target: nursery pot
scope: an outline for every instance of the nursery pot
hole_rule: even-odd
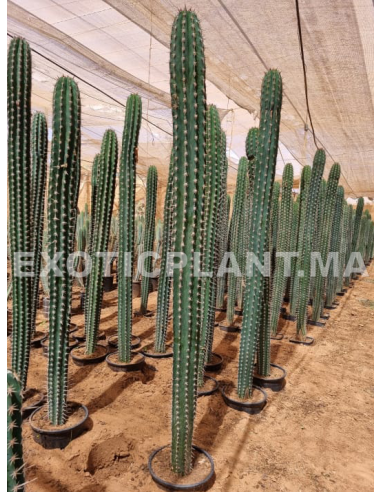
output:
[[[105,292],[110,292],[114,289],[113,278],[112,276],[108,277],[104,277],[103,280],[103,287]]]
[[[201,387],[197,389],[197,397],[213,395],[218,389],[219,387],[219,382],[214,378],[210,376],[205,376],[204,374],[204,380],[207,380],[204,382],[210,382],[212,383],[212,387]]]
[[[80,420],[80,421],[73,425],[62,429],[56,429],[52,430],[48,429],[42,429],[37,426],[36,421],[40,413],[45,410],[45,406],[37,409],[33,412],[30,418],[30,423],[33,433],[33,439],[39,444],[46,449],[64,449],[71,441],[77,437],[84,431],[88,417],[88,408],[84,405],[73,403],[68,403],[68,407],[75,408],[79,408],[83,409],[84,416]]]
[[[78,331],[73,335],[76,340],[78,340],[78,342],[84,342],[86,339],[85,330],[83,329]],[[97,336],[97,340],[105,340],[106,338],[106,336],[104,332],[103,331],[99,331]]]
[[[224,401],[226,405],[233,409],[247,413],[252,415],[257,414],[261,412],[265,406],[267,402],[267,396],[266,392],[259,387],[253,385],[253,388],[258,390],[262,394],[262,398],[258,401],[244,401],[238,400],[234,398],[227,394],[226,389],[227,388],[221,387],[221,393]]]
[[[106,357],[106,361],[108,365],[113,371],[118,372],[134,372],[142,370],[145,362],[145,358],[143,354],[137,353],[133,353],[136,359],[129,363],[124,363],[119,361],[117,357],[117,352],[113,352]]]
[[[108,344],[111,348],[116,349],[117,349],[118,345],[118,335],[113,335],[108,338]],[[141,341],[141,340],[138,336],[134,335],[131,335],[131,349],[135,349],[140,345]]]
[[[49,314],[50,298],[48,297],[43,297],[43,314],[46,319],[49,319]]]
[[[33,388],[27,388],[23,395],[23,401],[25,401],[32,397],[36,395],[36,399],[33,403],[25,404],[21,407],[22,416],[23,420],[27,419],[35,410],[43,405],[46,401],[45,395],[38,390]]]
[[[85,366],[100,363],[104,361],[108,353],[108,348],[102,345],[98,344],[96,346],[96,350],[93,356],[87,356],[81,353],[80,355],[78,352],[79,349],[83,349],[86,345],[81,345],[73,349],[70,354],[73,361],[77,366]]]
[[[277,392],[282,390],[286,384],[286,377],[287,373],[285,369],[277,364],[270,364],[270,366],[279,369],[283,373],[279,377],[270,379],[254,374],[253,380],[253,384],[260,387],[265,388],[271,389],[272,391]]]
[[[216,353],[212,352],[212,358],[211,362],[207,362],[204,367],[205,371],[212,372],[214,372],[220,370],[222,366],[223,360],[222,356]]]
[[[34,333],[30,343],[32,348],[40,348],[43,341],[45,341],[48,337],[48,333],[39,331],[36,330]]]

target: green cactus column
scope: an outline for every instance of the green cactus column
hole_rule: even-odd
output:
[[[324,206],[326,197],[327,187],[327,183],[325,179],[322,179],[320,185],[319,198],[317,206],[315,222],[315,226],[313,234],[312,245],[312,252],[319,252],[321,238],[321,234],[322,226],[324,218]],[[315,283],[316,277],[312,276],[310,280],[310,300],[312,300],[315,294]]]
[[[221,209],[222,215],[222,219],[220,223],[220,234],[219,253],[220,251],[219,260],[220,264],[224,255],[227,251],[228,247],[228,234],[229,224],[230,208],[231,200],[230,196],[226,194],[226,197]],[[225,272],[222,272],[222,275],[219,276],[217,280],[216,306],[219,310],[224,308],[225,289],[227,276]]]
[[[156,207],[157,189],[158,174],[155,166],[150,166],[148,170],[146,188],[146,202],[145,219],[144,242],[144,253],[153,251],[155,228]],[[146,275],[142,275],[141,290],[141,303],[140,310],[141,314],[145,314],[147,311],[148,298],[151,278]],[[152,256],[147,256],[144,261],[144,268],[145,272],[152,273]]]
[[[49,419],[53,425],[63,425],[66,418],[65,412],[66,407],[68,368],[69,344],[69,328],[71,313],[72,278],[67,268],[67,262],[74,249],[75,232],[77,216],[77,206],[80,178],[80,97],[78,87],[74,80],[68,77],[62,77],[56,82],[53,99],[53,113],[51,155],[48,194],[48,241],[47,252],[51,259],[58,255],[57,267],[62,271],[62,276],[57,276],[52,268],[49,272],[48,278],[50,297],[49,322],[48,386],[48,413]]]
[[[239,267],[242,266],[242,255],[243,251],[239,248],[242,243],[242,231],[244,227],[244,212],[248,181],[248,160],[244,157],[242,157],[239,162],[237,177],[236,188],[233,205],[233,209],[229,232],[230,240],[230,252],[236,261]],[[228,275],[228,288],[227,311],[227,324],[232,325],[235,317],[235,307],[237,292],[237,283],[242,281],[242,277],[237,277],[237,273],[231,271]],[[245,272],[241,272],[242,276]],[[233,267],[232,262],[230,267]]]
[[[200,328],[201,324],[201,277],[193,276],[194,253],[202,253],[203,203],[203,196],[205,172],[205,142],[206,124],[205,61],[201,29],[196,15],[193,11],[181,10],[175,18],[172,29],[170,63],[173,128],[173,153],[174,157],[173,182],[173,251],[184,254],[188,262],[180,268],[176,268],[176,259],[173,280],[173,322],[174,342],[172,414],[172,427],[171,464],[173,472],[179,475],[189,474],[192,467],[192,440],[197,398],[197,371],[199,360]]]
[[[19,379],[15,374],[8,370],[7,373],[7,491],[10,492],[24,491],[24,485],[25,481],[24,476],[23,446],[22,439],[22,416],[21,412],[22,400],[22,388]]]
[[[282,187],[282,193],[279,214],[279,225],[277,235],[275,268],[273,278],[270,311],[270,329],[273,334],[276,334],[280,310],[282,305],[285,288],[286,279],[285,272],[285,258],[281,254],[290,251],[291,232],[293,217],[293,201],[292,197],[293,177],[293,169],[292,164],[286,164],[283,172]],[[269,370],[269,362],[267,366]],[[260,368],[261,364],[257,366]]]
[[[258,136],[258,145],[254,161],[253,206],[251,218],[252,222],[250,230],[249,251],[255,254],[259,261],[263,264],[265,248],[268,235],[271,198],[275,174],[276,160],[277,156],[282,98],[282,81],[280,73],[276,70],[269,70],[262,81],[260,126]],[[252,381],[254,365],[254,359],[257,348],[257,342],[261,318],[263,291],[263,276],[259,269],[253,265],[253,274],[248,276],[246,283],[242,329],[240,345],[237,394],[241,399],[252,395]]]
[[[298,226],[297,235],[296,251],[300,257],[303,245],[306,216],[307,204],[311,179],[311,167],[307,165],[302,170],[300,183],[299,208]],[[298,260],[297,258],[293,263],[293,269],[291,273],[290,290],[290,315],[296,316],[299,296],[299,279],[297,270]]]
[[[97,195],[95,207],[94,228],[91,249],[92,268],[87,280],[86,306],[85,313],[86,347],[86,354],[91,355],[95,351],[100,320],[102,299],[103,297],[103,278],[105,267],[106,258],[98,255],[107,251],[115,191],[116,172],[118,155],[118,147],[116,133],[112,130],[107,130],[103,137],[99,165],[99,176],[97,188]]]
[[[293,211],[292,212],[292,222],[291,231],[290,244],[289,248],[290,253],[297,253],[298,231],[299,214],[300,198],[299,194],[296,199],[292,204]],[[286,286],[285,297],[289,299],[291,304],[291,290],[293,278],[295,272],[297,257],[291,257],[291,268],[290,275],[286,282]]]
[[[168,273],[169,265],[168,253],[172,252],[173,212],[173,153],[171,153],[168,180],[166,191],[164,207],[164,217],[163,234],[162,251],[158,286],[156,319],[154,351],[158,353],[166,353],[166,339],[168,323],[169,307],[172,278]]]
[[[323,265],[327,262],[331,237],[332,232],[333,220],[335,210],[336,198],[340,176],[340,165],[336,162],[331,168],[327,184],[327,191],[324,205],[320,244],[320,252]],[[320,268],[317,268],[315,282],[315,292],[313,300],[312,320],[315,322],[319,321],[323,309],[326,284],[326,279],[323,275]]]
[[[344,188],[340,185],[337,190],[335,206],[332,225],[332,230],[331,234],[329,252],[333,253],[338,255],[338,259],[339,275],[342,276],[342,272],[340,272],[340,245],[341,229],[344,195]],[[325,306],[331,308],[336,297],[336,287],[338,280],[338,276],[336,276],[333,262],[331,262],[328,275],[326,282],[326,293]]]
[[[352,250],[352,241],[354,222],[354,213],[353,206],[349,204],[348,209],[348,226],[346,236],[346,250],[345,259],[344,274],[348,263]],[[347,274],[347,275],[344,276],[344,284],[345,288],[350,286],[350,282],[351,276]]]
[[[353,223],[353,228],[351,248],[351,253],[357,252],[358,250],[358,244],[361,219],[363,212],[364,204],[364,200],[361,196],[358,200],[357,204],[354,218]],[[350,277],[353,278],[354,274],[352,273]]]
[[[341,223],[339,244],[339,276],[337,280],[336,287],[336,293],[341,293],[343,289],[344,279],[345,261],[347,249],[347,236],[349,233],[349,207],[345,199],[343,199],[342,218]]]
[[[315,154],[313,164],[309,189],[308,193],[303,232],[300,241],[298,236],[298,243],[302,246],[298,249],[297,268],[296,273],[299,277],[298,286],[298,296],[299,298],[297,310],[297,334],[304,338],[306,335],[307,311],[310,294],[311,257],[313,242],[313,236],[316,220],[316,214],[321,182],[326,160],[325,150],[318,149]],[[301,234],[299,225],[299,234]]]
[[[94,235],[95,224],[96,218],[96,207],[97,193],[99,177],[99,172],[100,168],[99,164],[100,160],[100,154],[96,154],[93,161],[92,171],[91,178],[91,198],[90,233],[89,246],[88,250],[90,255],[92,250],[92,243]]]
[[[13,307],[12,352],[12,368],[19,377],[23,388],[25,388],[29,363],[30,339],[32,328],[32,308],[33,304],[32,277],[16,275],[18,268],[16,255],[22,252],[30,254],[32,250],[32,233],[33,229],[30,192],[31,188],[31,149],[30,145],[31,121],[31,54],[29,45],[24,39],[14,38],[10,43],[8,51],[7,82],[8,145],[8,180],[9,202],[9,230],[11,257]],[[31,272],[30,267],[23,267],[22,272]]]
[[[271,205],[270,212],[269,235],[268,242],[269,240],[268,250],[270,254],[271,267],[272,271],[272,278],[274,271],[276,260],[275,254],[276,254],[278,227],[279,203],[280,191],[281,187],[279,182],[274,182],[273,188]]]
[[[132,309],[132,266],[134,262],[135,211],[135,198],[136,170],[138,143],[142,114],[142,104],[140,96],[133,94],[128,97],[126,106],[122,145],[120,160],[119,189],[119,235],[118,272],[118,357],[121,362],[131,362],[131,345],[132,323],[133,314]]]
[[[33,218],[34,232],[33,230],[34,273],[33,284],[32,288],[33,292],[33,299],[31,320],[32,336],[35,330],[36,314],[39,302],[39,289],[41,265],[42,240],[44,227],[44,215],[45,195],[47,171],[47,157],[48,135],[46,119],[44,114],[38,112],[33,116],[32,125],[32,140],[31,144],[32,150],[32,164]]]
[[[214,328],[215,302],[215,293],[218,255],[217,244],[217,224],[219,211],[221,190],[221,174],[226,155],[221,156],[221,132],[220,121],[217,109],[213,104],[207,109],[206,138],[205,179],[204,201],[203,210],[204,210],[203,255],[201,264],[203,272],[208,272],[208,276],[202,277],[201,306],[202,314],[198,385],[203,387],[204,381],[204,365],[208,360],[209,352],[208,348],[211,346],[210,339],[213,335]]]

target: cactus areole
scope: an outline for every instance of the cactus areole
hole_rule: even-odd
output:
[[[201,253],[202,246],[204,170],[205,166],[206,104],[205,83],[205,64],[203,42],[200,25],[195,12],[184,10],[178,13],[172,27],[170,62],[170,77],[173,124],[173,251],[185,254],[188,262],[180,268],[174,268],[173,285],[173,329],[174,335],[173,350],[174,354],[173,369],[171,466],[175,474],[182,475],[190,473],[192,466],[192,440],[197,398],[197,370],[199,359],[200,329],[201,323],[201,277],[193,276],[194,254]]]

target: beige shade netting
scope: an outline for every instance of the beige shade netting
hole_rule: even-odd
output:
[[[82,199],[87,200],[90,192],[89,179],[94,155],[99,152],[102,135],[110,126],[116,131],[121,145],[125,100],[131,92],[139,93],[143,101],[143,121],[139,140],[138,197],[143,196],[146,172],[149,165],[156,165],[159,172],[159,203],[164,195],[172,140],[172,125],[169,89],[169,45],[171,25],[178,9],[184,7],[184,0],[8,0],[8,32],[10,36],[24,36],[33,48],[33,110],[43,110],[51,123],[53,86],[57,78],[64,74],[74,74],[81,90],[82,110]],[[292,162],[297,179],[304,165],[311,164],[316,148],[307,114],[294,0],[187,0],[186,7],[195,9],[203,27],[207,73],[207,100],[219,109],[223,128],[227,135],[227,153],[229,161],[229,191],[233,191],[239,158],[245,154],[245,138],[250,127],[258,125],[261,80],[266,68],[278,68],[283,75],[284,95],[276,178],[280,177],[285,163]],[[342,165],[342,184],[348,197],[366,196],[372,199],[374,191],[373,172],[373,5],[371,0],[318,1],[300,0],[300,12],[307,72],[309,100],[317,144],[327,150],[326,176],[334,161]]]

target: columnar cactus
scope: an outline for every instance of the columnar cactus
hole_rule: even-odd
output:
[[[114,130],[107,130],[103,137],[99,165],[99,173],[96,202],[95,206],[94,229],[91,247],[91,252],[92,268],[87,280],[86,306],[85,313],[86,347],[86,354],[89,355],[95,351],[100,320],[102,299],[103,297],[103,278],[105,267],[106,258],[97,254],[106,252],[109,238],[110,226],[115,192],[116,170],[117,166],[118,152],[117,138]]]
[[[342,216],[340,232],[339,258],[339,274],[336,285],[336,293],[342,292],[343,288],[344,278],[345,262],[347,247],[347,236],[349,233],[349,207],[345,199],[343,199]]]
[[[33,212],[32,217],[34,229],[33,234],[33,245],[34,259],[33,264],[34,268],[33,287],[32,285],[33,297],[31,321],[32,334],[35,330],[36,313],[39,301],[39,286],[41,266],[41,261],[42,241],[44,226],[44,213],[47,167],[47,156],[48,136],[46,119],[43,113],[38,112],[33,116],[32,125],[32,136],[31,140],[32,154],[32,168]]]
[[[135,210],[135,195],[136,169],[138,142],[142,116],[142,104],[140,96],[133,94],[128,97],[126,106],[121,155],[120,160],[119,191],[119,223],[118,284],[118,357],[121,362],[131,362],[131,341],[133,312],[132,311],[132,277],[131,272],[134,261]]]
[[[18,266],[17,255],[23,252],[28,254],[32,253],[32,224],[31,201],[29,193],[31,189],[31,150],[30,146],[31,112],[31,55],[30,48],[27,42],[20,38],[14,38],[10,43],[8,52],[7,83],[8,142],[8,179],[9,201],[9,228],[12,278],[13,300],[12,368],[20,378],[22,387],[25,388],[29,363],[30,339],[32,328],[32,309],[33,303],[32,278],[27,276],[21,276],[17,274]],[[24,272],[30,271],[30,267],[23,267]]]
[[[162,250],[159,279],[158,285],[157,304],[154,351],[158,353],[165,353],[166,349],[166,339],[168,323],[169,306],[172,278],[168,273],[169,266],[168,255],[172,250],[173,206],[173,153],[171,153],[168,180],[166,191],[164,207],[164,218],[163,233]]]
[[[312,252],[318,252],[320,247],[321,233],[322,226],[324,218],[324,206],[326,197],[327,187],[327,183],[325,179],[322,179],[320,185],[319,198],[317,206],[315,224],[312,241]],[[310,299],[312,300],[315,294],[315,281],[316,277],[312,276],[310,280]]]
[[[217,109],[213,104],[207,109],[206,138],[205,177],[204,206],[203,204],[204,218],[202,272],[211,272],[211,276],[206,276],[202,278],[202,288],[201,295],[202,303],[201,340],[199,361],[199,371],[198,382],[199,386],[203,386],[204,382],[204,365],[207,361],[209,353],[210,339],[213,335],[214,325],[216,277],[218,265],[217,232],[217,226],[221,196],[221,175],[225,161],[225,155],[221,155],[221,130],[220,121]]]
[[[307,165],[303,168],[300,181],[299,210],[297,238],[296,251],[300,257],[303,245],[306,214],[311,178],[311,167]],[[296,315],[299,296],[299,280],[297,268],[298,263],[298,259],[293,262],[293,268],[291,273],[290,290],[290,314],[294,316]]]
[[[358,252],[359,232],[360,231],[361,219],[363,212],[364,204],[364,200],[362,196],[358,199],[353,225],[353,231],[352,236],[351,253],[353,253]],[[351,277],[355,276],[351,273]]]
[[[201,314],[201,278],[193,275],[194,253],[202,253],[203,205],[203,196],[205,173],[206,94],[205,89],[205,61],[201,29],[196,14],[188,10],[181,10],[175,18],[172,29],[170,63],[170,78],[173,124],[173,153],[174,157],[173,182],[173,251],[186,255],[187,263],[179,268],[174,265],[173,288],[173,321],[174,343],[172,415],[172,433],[171,462],[172,470],[179,475],[184,475],[190,472],[192,467],[192,440],[197,398],[197,371],[199,360],[199,353]]]
[[[240,249],[240,245],[243,239],[241,233],[244,227],[244,213],[245,201],[247,193],[248,175],[248,160],[244,157],[242,157],[239,162],[237,177],[236,188],[233,205],[232,217],[230,223],[229,238],[230,236],[230,251],[237,262],[238,266],[242,265],[241,256],[243,252]],[[237,276],[237,272],[230,271],[228,275],[228,288],[227,311],[227,321],[229,325],[233,324],[237,289],[237,282],[241,282],[242,278]]]
[[[249,163],[249,182],[251,191],[254,184],[254,160],[257,147],[258,143],[258,136],[259,128],[251,128],[248,133],[245,144],[246,148],[246,155],[248,159]]]
[[[336,197],[332,226],[332,230],[331,234],[329,252],[337,254],[338,258],[339,274],[342,278],[342,272],[340,272],[340,247],[341,229],[343,209],[344,193],[344,188],[340,185],[337,190]],[[336,274],[334,267],[334,262],[331,261],[326,284],[326,293],[325,306],[332,307],[334,301],[336,297],[336,288],[338,281],[338,277]]]
[[[327,262],[331,238],[337,193],[340,176],[340,165],[336,162],[331,168],[327,184],[327,189],[323,212],[323,216],[319,252],[320,252],[323,265]],[[317,322],[321,316],[323,308],[325,292],[327,283],[327,279],[323,275],[320,268],[317,268],[315,282],[315,290],[313,300],[312,321]]]
[[[312,242],[313,235],[316,219],[316,215],[317,203],[319,198],[320,186],[325,165],[326,157],[324,150],[318,149],[315,154],[312,170],[310,183],[307,200],[304,223],[304,227],[300,241],[301,246],[298,250],[299,255],[297,259],[297,265],[296,269],[297,275],[302,272],[298,282],[298,296],[299,298],[297,310],[297,334],[306,337],[307,309],[309,300],[311,264]]]
[[[49,271],[48,278],[50,297],[49,322],[48,386],[48,416],[53,425],[63,425],[66,418],[67,379],[69,348],[69,328],[71,313],[72,279],[67,267],[67,262],[74,249],[75,234],[77,215],[77,206],[80,178],[80,95],[77,85],[74,80],[68,77],[60,77],[55,86],[53,101],[53,113],[51,155],[48,194],[48,242],[47,251],[50,258],[58,256],[57,267],[62,271],[62,276],[57,276],[53,268]]]
[[[20,382],[18,378],[15,374],[8,370],[7,373],[7,491],[10,492],[24,491],[24,485],[25,481],[24,476],[23,448],[22,437],[22,416],[21,412],[22,400],[22,390]]]
[[[285,270],[285,257],[281,254],[290,251],[291,232],[293,217],[293,201],[292,197],[293,177],[293,169],[292,164],[287,164],[284,169],[282,183],[282,193],[279,214],[279,223],[277,236],[275,268],[272,285],[272,290],[270,310],[270,329],[273,334],[276,334],[280,310],[282,305],[285,288],[286,279]],[[260,362],[260,356],[258,359],[258,369],[262,368],[268,373],[261,375],[268,375],[270,368],[269,361],[267,356],[263,366]],[[269,340],[270,335],[268,335],[268,346]]]
[[[222,207],[221,208],[220,236],[219,249],[220,254],[219,257],[219,264],[221,261],[228,248],[228,236],[229,224],[230,208],[231,200],[230,195],[226,194],[226,198]],[[224,273],[218,277],[217,282],[216,304],[216,308],[223,309],[224,305],[225,290],[227,273]]]
[[[299,194],[296,199],[292,204],[293,211],[292,212],[292,221],[290,242],[289,251],[292,253],[297,253],[298,232],[299,214],[300,198]],[[294,272],[296,267],[296,262],[297,258],[292,256],[290,260],[291,267],[290,271],[290,275],[286,282],[286,296],[290,301],[291,305],[291,290]]]
[[[100,168],[99,164],[100,160],[100,154],[96,154],[93,161],[92,171],[91,178],[91,209],[90,214],[91,212],[90,221],[90,235],[88,251],[91,256],[92,247],[92,243],[94,235],[96,211],[96,204],[99,175]]]
[[[279,209],[279,203],[280,191],[281,187],[279,182],[274,182],[273,190],[272,195],[272,199],[270,213],[269,236],[269,243],[268,250],[270,254],[270,257],[272,273],[274,272],[275,264],[275,257],[277,242],[278,221]]]
[[[251,218],[249,249],[263,265],[265,248],[267,239],[270,215],[270,208],[277,156],[282,98],[282,81],[280,73],[276,70],[269,70],[264,77],[262,84],[261,101],[261,113],[258,137],[258,144],[254,159],[253,206]],[[253,274],[248,276],[246,283],[240,348],[237,393],[240,398],[246,398],[252,394],[252,381],[254,365],[254,359],[257,348],[257,341],[261,317],[263,290],[263,279],[261,271],[253,265]]]
[[[135,245],[134,249],[136,252],[137,261],[136,270],[134,278],[134,282],[138,282],[140,278],[142,270],[142,254],[144,250],[144,220],[145,220],[143,215],[138,214],[135,219]]]
[[[145,220],[144,243],[144,253],[152,252],[154,243],[156,209],[157,187],[158,174],[156,166],[150,166],[148,170],[146,188],[146,201]],[[144,315],[147,311],[147,307],[150,283],[151,279],[146,275],[142,275],[141,292],[141,301],[140,312]],[[152,256],[147,256],[144,261],[144,268],[145,272],[152,273]]]
[[[238,310],[242,310],[243,306],[244,282],[246,267],[246,262],[248,249],[250,228],[251,200],[249,181],[247,176],[245,187],[245,194],[242,213],[241,224],[238,234],[238,239],[237,260],[242,277],[237,279],[236,294],[236,303]]]
[[[354,210],[352,205],[349,205],[348,212],[348,227],[346,237],[346,244],[345,265],[345,269],[346,269],[352,250],[352,241],[354,222]],[[349,288],[351,276],[347,274],[344,277],[344,286]],[[343,271],[346,273],[346,270]]]

